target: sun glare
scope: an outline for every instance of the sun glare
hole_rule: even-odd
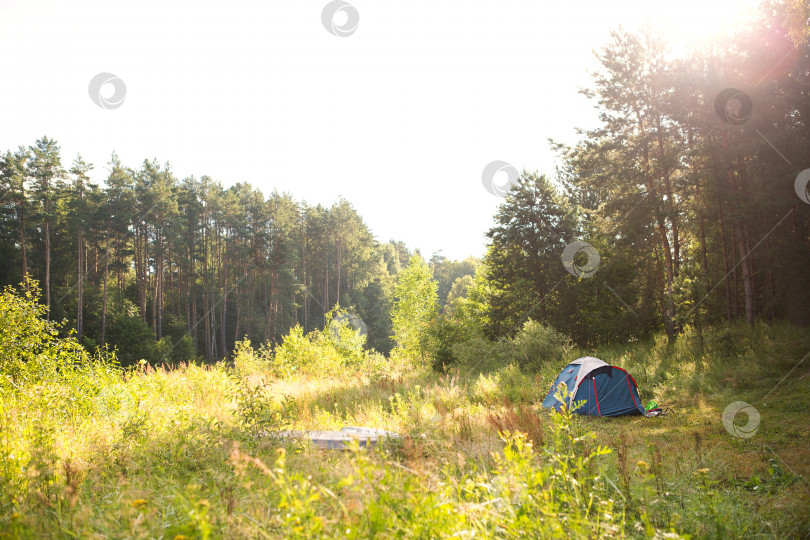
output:
[[[653,30],[658,31],[671,40],[673,46],[680,49],[707,43],[740,28],[756,15],[760,0],[683,0],[676,2],[653,1],[627,3],[623,5],[628,11],[625,21],[634,21],[642,25],[649,25]]]

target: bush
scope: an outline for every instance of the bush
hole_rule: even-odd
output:
[[[489,340],[481,334],[456,340],[457,334],[449,331],[442,334],[437,330],[436,335],[443,335],[447,341],[435,347],[435,351],[446,351],[447,342],[451,343],[453,362],[468,370],[490,371],[511,364],[515,364],[525,371],[539,371],[545,365],[558,366],[566,360],[571,351],[570,338],[546,324],[529,319],[513,339],[506,338],[496,341]]]
[[[241,377],[245,377],[262,372],[269,368],[269,363],[267,358],[262,354],[256,352],[253,348],[249,339],[246,337],[241,341],[236,342],[234,354],[234,364],[237,374]]]
[[[544,364],[560,365],[567,357],[570,350],[570,338],[555,330],[552,326],[529,319],[511,341],[511,353],[512,360],[526,370],[538,370]]]
[[[453,349],[453,353],[457,359],[458,365],[464,369],[470,371],[490,371],[507,364],[510,357],[510,347],[509,341],[493,341],[481,336],[477,336],[454,344]]]
[[[76,365],[88,363],[89,359],[87,353],[77,341],[71,337],[65,339],[59,338],[60,325],[43,319],[46,308],[38,303],[39,291],[35,282],[29,282],[29,288],[20,295],[10,287],[6,287],[0,297],[0,373],[2,377],[0,384],[18,387],[29,385],[53,378],[70,376]]]
[[[108,317],[107,330],[107,343],[116,349],[119,360],[123,366],[129,366],[137,364],[140,359],[155,361],[155,337],[153,331],[141,319],[136,306],[128,300],[123,300],[121,304],[113,307]]]
[[[285,377],[297,373],[309,375],[336,375],[344,372],[348,369],[367,371],[372,378],[378,378],[384,369],[384,358],[377,353],[364,350],[365,335],[353,326],[350,318],[345,312],[334,310],[328,314],[324,332],[315,330],[305,335],[300,324],[293,327],[283,339],[282,344],[277,347],[269,366],[274,375]]]
[[[340,356],[331,344],[330,340],[317,330],[311,332],[305,335],[301,326],[296,324],[283,339],[281,345],[277,346],[271,366],[272,371],[278,376],[288,376],[294,373],[303,373],[312,374],[320,372],[324,374],[333,373],[342,365]]]
[[[435,318],[431,323],[427,331],[432,360],[432,366],[435,371],[445,371],[458,362],[458,358],[454,350],[454,346],[462,342],[467,338],[462,327],[445,314],[442,314]]]

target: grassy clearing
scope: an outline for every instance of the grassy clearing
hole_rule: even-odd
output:
[[[294,354],[305,366],[307,354],[323,359],[324,336],[296,336],[278,363],[272,351],[240,348],[234,366],[178,365],[174,370],[146,365],[124,372],[99,359],[84,357],[68,367],[58,354],[59,342],[30,350],[42,360],[36,370],[18,366],[15,378],[5,377],[0,402],[0,533],[5,537],[173,538],[390,537],[680,537],[805,537],[810,531],[809,445],[810,365],[802,363],[763,403],[763,398],[810,349],[810,339],[802,329],[781,325],[759,327],[753,334],[740,327],[713,332],[702,355],[689,332],[671,345],[661,338],[624,347],[571,352],[571,358],[588,353],[628,369],[636,378],[644,401],[653,398],[677,412],[662,418],[597,419],[545,412],[538,406],[560,366],[549,362],[528,373],[513,365],[438,374],[395,356],[380,370],[380,358],[352,349],[335,358],[327,376],[316,375],[326,367],[289,371]],[[375,426],[403,433],[403,440],[370,451],[330,452],[261,435],[270,429],[335,429],[347,425]],[[720,418],[727,403],[740,400],[753,404],[762,415],[758,433],[749,440],[730,436]]]

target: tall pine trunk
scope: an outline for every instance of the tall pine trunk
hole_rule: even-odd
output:
[[[45,238],[44,237],[45,244],[45,287],[46,319],[50,321],[50,265],[51,261],[50,254],[50,217],[47,217],[50,211],[49,207],[46,203]]]
[[[81,343],[83,327],[83,274],[84,270],[83,249],[83,230],[80,222],[77,228],[78,244],[77,285],[77,340]]]
[[[336,292],[336,298],[335,303],[339,305],[340,301],[341,279],[342,255],[342,237],[338,235],[337,244],[337,269]]]
[[[25,228],[25,216],[23,211],[19,206],[17,212],[19,224],[21,249],[21,254],[22,272],[24,288],[28,290],[28,275],[27,254]]]
[[[221,259],[220,264],[223,274],[223,293],[221,315],[220,343],[221,351],[221,355],[223,358],[227,356],[226,333],[227,304],[228,294],[228,267],[227,263],[223,264],[224,261],[227,261],[227,244],[226,241],[223,255]]]
[[[726,236],[725,222],[724,222],[722,202],[718,201],[719,217],[719,225],[721,237],[723,257],[725,282],[726,300],[727,319],[730,324],[734,317],[732,310],[732,290],[729,272],[730,266],[728,252],[728,242]]]
[[[101,342],[102,346],[106,345],[106,326],[107,304],[107,291],[109,268],[109,252],[110,234],[109,230],[110,226],[109,221],[108,223],[105,240],[105,254],[104,271],[103,286],[102,303],[101,326]]]
[[[754,324],[754,287],[751,263],[749,258],[742,223],[736,222],[735,227],[738,252],[742,262],[743,282],[745,301],[745,306],[746,320],[747,324],[753,328]]]

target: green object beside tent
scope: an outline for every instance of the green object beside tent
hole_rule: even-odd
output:
[[[658,408],[658,404],[653,400],[652,400],[646,405],[645,410],[645,411],[649,411],[653,409]]]

